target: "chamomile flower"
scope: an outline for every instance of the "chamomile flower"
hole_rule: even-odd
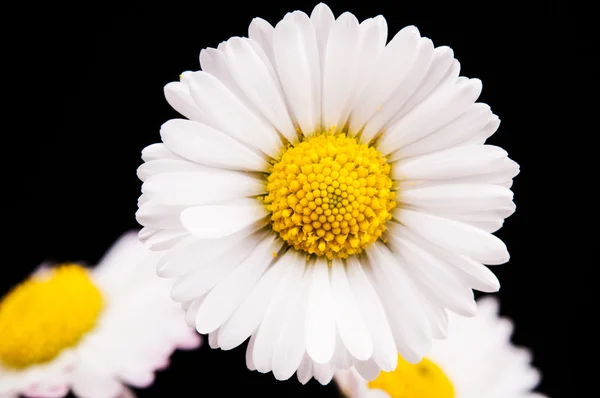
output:
[[[472,289],[490,292],[498,290],[499,282],[486,265],[504,264],[509,258],[505,244],[492,234],[515,209],[510,186],[520,167],[501,148],[483,144],[499,127],[499,120],[485,103],[475,103],[482,89],[481,81],[459,76],[459,64],[449,47],[436,47],[412,25],[388,38],[387,25],[382,15],[360,22],[348,11],[336,19],[327,5],[318,4],[309,16],[299,11],[289,13],[274,27],[258,17],[250,23],[249,38],[236,37],[200,52],[200,71],[185,73],[164,88],[167,101],[187,119],[170,119],[161,128],[162,142],[144,148],[138,175],[143,182],[137,219],[144,226],[139,236],[151,249],[165,253],[156,267],[159,276],[176,279],[170,296],[185,305],[187,321],[208,338],[211,346],[229,350],[249,339],[247,360],[249,368],[273,373],[278,380],[288,379],[296,372],[303,383],[313,375],[322,383],[329,383],[335,370],[353,366],[364,375],[397,368],[397,352],[410,362],[419,362],[431,347],[433,338],[444,338],[447,331],[446,309],[468,317],[477,313]]]
[[[42,267],[0,300],[0,398],[16,398],[20,396],[43,398],[63,397],[71,390],[77,396],[83,398],[103,398],[134,397],[126,385],[143,388],[153,383],[154,371],[167,367],[170,355],[176,348],[193,349],[200,345],[200,336],[183,321],[181,308],[169,298],[170,282],[157,277],[154,270],[157,254],[149,251],[139,242],[136,231],[123,236],[110,250],[96,267],[91,270],[77,264],[63,264],[52,267]]]
[[[335,375],[335,381],[346,398],[456,398],[542,398],[542,394],[531,392],[540,382],[539,372],[530,365],[531,355],[529,351],[523,348],[513,346],[510,341],[513,326],[510,320],[498,317],[498,301],[490,296],[478,301],[479,316],[468,318],[451,315],[450,326],[451,332],[446,340],[435,341],[431,353],[418,364],[411,364],[399,357],[398,368],[391,372],[381,372],[373,381],[368,381],[361,377],[355,369],[340,371]]]

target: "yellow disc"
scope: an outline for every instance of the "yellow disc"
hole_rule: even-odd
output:
[[[65,349],[75,346],[86,333],[93,329],[103,307],[103,301],[101,293],[90,278],[88,271],[79,265],[69,264],[56,267],[38,275],[34,275],[16,287],[0,301],[0,362],[5,368],[22,369],[32,365],[46,363],[58,356]]]
[[[380,389],[386,392],[393,398],[455,398],[454,388],[451,382],[441,369],[435,364],[427,359],[423,359],[419,364],[412,364],[399,357],[398,366],[393,372],[381,372],[377,378],[368,384],[369,388],[374,389]]]
[[[295,145],[286,147],[268,177],[267,194],[264,199],[271,214],[272,228],[290,245],[309,254],[331,258],[346,258],[350,255],[359,253],[367,246],[380,238],[385,229],[385,223],[391,219],[391,210],[396,206],[395,193],[392,189],[391,168],[386,159],[374,148],[358,142],[345,134],[329,135],[319,134]]]

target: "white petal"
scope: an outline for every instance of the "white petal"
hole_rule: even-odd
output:
[[[359,25],[354,15],[346,12],[335,21],[331,29],[327,42],[323,74],[323,94],[322,111],[324,128],[328,130],[333,128],[341,130],[344,126],[345,122],[343,113],[350,98],[353,78],[356,66],[356,57],[359,34]]]
[[[196,315],[198,309],[202,303],[205,297],[206,296],[201,296],[191,301],[189,306],[185,312],[185,320],[188,326],[193,327],[194,327],[195,323]]]
[[[369,329],[373,343],[373,358],[383,370],[390,371],[396,368],[397,364],[397,351],[391,329],[383,307],[373,287],[367,278],[360,263],[356,257],[354,256],[347,259],[347,268],[348,278],[356,299],[360,307],[362,315]]]
[[[465,143],[476,144],[482,144],[490,137],[495,133],[500,125],[500,118],[496,115],[492,115],[492,116],[487,125],[482,129],[478,132],[473,135],[466,140]]]
[[[374,380],[380,374],[380,369],[373,359],[368,361],[357,361],[355,365],[356,369],[363,379],[370,381]]]
[[[483,145],[469,145],[456,147],[400,161],[393,164],[393,174],[395,179],[399,180],[408,179],[412,180],[427,179],[451,179],[482,174],[498,170],[503,164],[507,156],[507,152],[497,146]]]
[[[158,261],[156,269],[159,276],[165,278],[169,278],[187,273],[198,267],[202,267],[220,258],[223,254],[231,249],[244,239],[250,236],[255,232],[260,233],[258,230],[263,227],[263,222],[250,223],[248,227],[234,234],[225,237],[214,239],[199,239],[193,236],[188,238],[178,246],[168,252]]]
[[[480,79],[458,79],[456,83],[436,92],[414,108],[384,134],[378,144],[382,154],[387,155],[408,145],[424,137],[449,123],[464,113],[475,101],[481,93],[482,85]]]
[[[236,249],[223,252],[217,259],[207,263],[203,257],[203,253],[197,250],[203,245],[192,246],[195,250],[196,257],[188,256],[186,260],[195,265],[193,270],[177,278],[171,290],[171,298],[175,301],[181,302],[193,299],[205,294],[210,290],[218,283],[225,278],[250,255],[264,236],[264,234],[258,233],[250,236],[234,244],[230,249]]]
[[[366,122],[388,99],[407,75],[416,57],[420,37],[418,29],[413,26],[407,26],[398,32],[387,45],[379,57],[373,70],[373,74],[366,85],[365,89],[360,95],[358,103],[353,111],[350,126],[350,131],[359,131]]]
[[[509,256],[506,246],[500,239],[495,236],[470,225],[436,216],[406,209],[403,209],[398,213],[402,223],[418,235],[427,240],[452,252],[470,257],[474,260],[482,263],[494,265],[508,262]]]
[[[191,96],[188,85],[182,82],[170,82],[164,88],[164,92],[167,102],[178,112],[182,115],[191,120],[202,122],[206,122],[210,120],[206,113],[195,103]]]
[[[228,236],[260,220],[268,215],[266,208],[256,199],[238,199],[238,200],[211,205],[191,207],[183,211],[181,215],[181,219],[182,223],[187,230],[195,236],[201,239],[214,239]]]
[[[467,257],[444,249],[413,233],[407,228],[405,228],[396,223],[390,223],[388,233],[404,239],[409,239],[416,243],[430,253],[444,260],[444,262],[450,266],[453,272],[465,285],[477,290],[485,292],[495,292],[499,290],[500,284],[496,276],[485,266]]]
[[[169,159],[174,160],[183,160],[181,157],[175,154],[171,151],[162,143],[156,143],[146,146],[142,151],[141,157],[144,162],[149,162],[155,160]]]
[[[393,256],[389,249],[380,242],[375,242],[369,248],[367,253],[373,274],[379,287],[378,294],[386,311],[398,352],[409,362],[418,363],[431,347],[431,333],[428,322],[422,311],[420,302],[413,292],[414,287],[404,269],[405,265],[400,263],[400,259]]]
[[[253,354],[254,344],[256,336],[254,333],[250,338],[249,342],[247,346],[245,358],[247,367],[250,370],[256,370],[256,368],[254,365],[253,358]]]
[[[321,70],[322,72],[325,59],[325,53],[330,32],[335,20],[334,16],[330,8],[325,3],[319,3],[313,10],[310,17],[315,29],[321,66]]]
[[[326,385],[332,380],[334,372],[329,364],[322,364],[314,363],[313,368],[314,378],[322,385]]]
[[[359,43],[357,51],[357,59],[356,72],[352,84],[352,88],[349,101],[346,104],[346,108],[342,115],[350,116],[352,127],[352,112],[363,99],[362,94],[371,79],[373,72],[376,68],[378,59],[385,47],[387,36],[387,24],[385,18],[380,15],[376,17],[364,20],[359,26]],[[350,127],[349,134],[354,135],[360,130],[354,130]]]
[[[405,158],[433,152],[452,147],[461,144],[467,144],[472,137],[476,137],[479,141],[481,138],[481,132],[492,120],[497,119],[497,116],[493,115],[490,108],[487,104],[479,103],[475,103],[465,112],[457,118],[443,127],[423,138],[406,146],[400,151],[399,156]]]
[[[196,321],[196,328],[199,333],[208,333],[213,331],[219,327],[228,319],[231,314],[244,299],[254,286],[257,281],[273,259],[273,252],[277,253],[282,245],[282,241],[275,239],[273,235],[269,234],[242,263],[210,292],[198,310]]]
[[[174,206],[160,204],[153,201],[140,205],[136,214],[136,219],[141,225],[148,226],[158,229],[181,229],[182,225],[180,221],[180,214],[187,206],[184,205]],[[145,237],[144,242],[150,237]]]
[[[210,333],[208,337],[209,343],[210,348],[215,349],[219,348],[218,337],[218,330],[220,329],[216,329],[216,330]]]
[[[471,184],[442,184],[444,185],[419,187],[400,191],[399,196],[402,203],[410,205],[418,209],[446,214],[481,212],[492,210],[499,210],[505,207],[512,207],[513,194],[511,190],[501,186],[495,185]]]
[[[162,230],[157,232],[146,240],[144,244],[152,251],[160,251],[169,249],[190,235],[185,230],[181,229],[176,230]]]
[[[191,96],[201,108],[212,115],[218,122],[217,128],[249,146],[259,150],[273,158],[279,153],[282,143],[273,127],[249,109],[221,82],[215,77],[207,73],[200,71],[189,77]]]
[[[387,125],[392,121],[394,117],[402,108],[417,88],[424,78],[431,65],[435,53],[433,44],[431,40],[426,38],[421,38],[418,42],[414,62],[402,81],[396,88],[394,93],[388,98],[386,102],[378,107],[375,112],[365,125],[361,135],[362,142],[368,143]]]
[[[223,350],[228,350],[238,346],[244,341],[257,329],[260,324],[277,287],[286,276],[293,269],[294,251],[290,250],[277,260],[273,266],[267,270],[245,300],[234,312],[227,322],[220,328],[219,337],[219,344]]]
[[[137,170],[137,177],[143,182],[152,176],[161,173],[178,173],[198,171],[207,170],[204,166],[185,160],[160,159],[143,163]]]
[[[203,124],[196,122],[179,119],[172,119],[162,125],[160,133],[163,141],[168,148],[178,155],[188,160],[208,166],[233,170],[256,171],[267,171],[268,164],[262,156],[228,135],[218,130]]]
[[[192,172],[176,173],[162,173],[152,176],[143,183],[142,188],[143,193],[153,194],[153,202],[166,205],[193,205],[212,204],[242,198],[253,197],[265,193],[265,186],[264,182],[246,173],[219,169],[204,169]]]
[[[291,18],[284,19],[277,24],[273,37],[273,48],[277,71],[291,111],[305,136],[312,134],[320,129],[321,107],[321,79],[317,41],[315,31],[311,22],[303,12],[293,12]]]
[[[392,247],[395,253],[399,254],[406,260],[405,265],[410,274],[417,280],[421,282],[423,286],[447,308],[459,314],[467,316],[473,316],[476,312],[476,305],[472,291],[469,287],[463,286],[448,270],[449,267],[441,260],[437,257],[429,253],[409,239],[397,237],[392,235],[388,241]]]
[[[297,141],[297,137],[295,129],[290,119],[278,82],[274,80],[275,73],[270,62],[266,64],[252,47],[249,40],[235,37],[226,42],[225,53],[228,65],[236,81],[247,97],[267,120],[291,142]]]
[[[300,383],[304,385],[312,378],[313,374],[313,362],[307,354],[305,354],[303,359],[298,369],[297,373],[297,377]]]
[[[257,17],[252,20],[249,26],[249,31],[248,37],[259,45],[270,60],[273,65],[275,65],[275,59],[273,55],[273,36],[274,28],[270,23],[263,19]]]
[[[258,371],[265,373],[272,370],[272,362],[274,349],[283,327],[282,318],[285,317],[295,303],[303,288],[303,275],[305,271],[305,260],[300,253],[292,253],[291,263],[288,265],[293,269],[281,282],[273,294],[258,330],[253,355],[253,361]],[[293,315],[303,317],[301,313]]]
[[[454,54],[452,49],[446,46],[435,48],[432,62],[425,76],[418,87],[387,126],[391,126],[399,121],[415,107],[431,96],[438,95],[442,90],[455,83],[458,77],[460,70],[460,63],[454,59]]]
[[[331,290],[333,298],[333,307],[337,326],[342,340],[350,353],[358,360],[368,360],[371,356],[373,352],[373,343],[368,330],[364,322],[357,303],[347,278],[344,266],[340,260],[333,260],[331,268]]]
[[[306,327],[306,347],[307,353],[314,362],[323,364],[329,362],[333,356],[335,345],[336,329],[331,288],[329,281],[329,271],[326,259],[319,257],[314,266],[308,298],[307,318]]]
[[[301,279],[302,288],[297,291],[296,297],[292,297],[293,303],[281,321],[281,331],[274,347],[272,361],[273,374],[277,380],[286,380],[290,378],[299,367],[305,352],[305,333],[306,311],[308,299],[308,292],[312,276],[310,272],[305,272]]]

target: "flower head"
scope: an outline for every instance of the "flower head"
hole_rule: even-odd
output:
[[[531,355],[526,349],[514,347],[510,342],[513,325],[508,319],[498,317],[498,303],[495,298],[487,297],[479,300],[479,315],[470,319],[451,315],[450,326],[453,329],[446,340],[436,341],[430,354],[418,364],[411,364],[399,357],[398,368],[390,372],[382,372],[370,382],[361,377],[355,369],[340,371],[335,375],[335,380],[346,398],[475,398],[508,397],[543,398],[542,394],[531,392],[539,384],[540,377],[539,372],[530,365]]]
[[[131,232],[123,236],[93,270],[77,264],[64,264],[53,267],[42,267],[0,300],[0,398],[15,398],[19,396],[50,398],[64,396],[71,390],[80,398],[116,398],[127,391],[124,383],[140,388],[152,384],[155,371],[168,366],[168,359],[175,348],[195,348],[200,344],[199,336],[183,322],[181,308],[169,299],[168,292],[172,284],[157,277],[153,272],[157,257],[156,253],[149,252],[137,239],[136,232]]]
[[[360,22],[349,12],[335,18],[327,6],[319,3],[309,16],[299,10],[288,14],[274,27],[258,17],[251,22],[248,38],[235,37],[200,53],[200,71],[182,73],[180,80],[164,87],[167,101],[187,119],[168,120],[161,128],[162,142],[144,148],[138,175],[144,181],[136,219],[144,226],[139,237],[153,250],[164,252],[157,269],[160,276],[176,279],[170,296],[187,307],[186,319],[201,333],[208,333],[211,346],[230,350],[249,338],[247,365],[262,372],[272,371],[277,379],[287,379],[296,372],[303,383],[313,376],[323,383],[329,383],[335,370],[355,366],[364,375],[397,368],[398,352],[409,362],[419,362],[431,347],[433,338],[444,338],[447,332],[447,309],[467,317],[477,312],[471,288],[489,292],[500,288],[495,275],[484,266],[504,263],[510,258],[503,242],[492,234],[515,209],[510,185],[519,168],[501,148],[483,144],[500,123],[487,105],[476,102],[482,88],[480,80],[459,77],[459,64],[449,47],[435,47],[413,26],[405,27],[388,41],[386,20],[380,16]]]

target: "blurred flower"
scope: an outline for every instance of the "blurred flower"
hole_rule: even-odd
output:
[[[346,398],[537,398],[543,398],[541,394],[531,392],[541,380],[538,371],[530,365],[531,353],[526,349],[513,346],[510,341],[513,327],[511,320],[498,317],[498,301],[491,296],[478,300],[479,315],[472,318],[451,316],[450,325],[451,330],[447,339],[435,342],[431,353],[418,364],[411,364],[400,358],[398,366],[393,372],[381,372],[374,380],[369,382],[360,376],[355,369],[340,371],[335,375],[335,380]]]
[[[355,366],[363,375],[396,368],[398,351],[408,362],[419,362],[431,347],[433,338],[445,338],[447,326],[446,309],[469,317],[477,312],[471,288],[491,293],[499,288],[499,281],[485,265],[502,264],[510,258],[504,243],[492,234],[515,209],[510,186],[520,167],[501,148],[483,144],[501,123],[486,104],[475,103],[482,89],[481,80],[459,77],[459,64],[449,47],[436,47],[413,26],[405,27],[387,43],[387,22],[381,15],[359,23],[354,15],[346,12],[336,19],[327,5],[318,4],[309,16],[299,11],[288,14],[274,27],[258,17],[250,23],[249,38],[234,37],[200,53],[201,72],[186,72],[165,87],[166,98],[173,107],[188,119],[171,119],[161,127],[162,142],[145,148],[138,174],[143,182],[137,219],[144,227],[139,236],[152,250],[166,251],[157,268],[160,276],[176,279],[171,296],[186,305],[188,322],[204,334],[209,333],[211,346],[229,350],[249,338],[248,367],[264,372],[272,371],[278,380],[288,379],[296,372],[303,383],[313,374],[321,383],[329,383],[335,370]]]
[[[90,270],[76,264],[64,264],[53,267],[42,266],[31,276],[6,295],[0,302],[0,398],[15,398],[19,396],[48,398],[65,396],[71,390],[80,398],[111,398],[133,396],[124,384],[142,388],[153,384],[154,372],[168,366],[169,357],[176,348],[193,349],[200,345],[200,337],[184,323],[181,307],[168,298],[171,283],[154,275],[157,254],[149,251],[138,241],[137,232],[129,232],[119,239],[94,269]]]

